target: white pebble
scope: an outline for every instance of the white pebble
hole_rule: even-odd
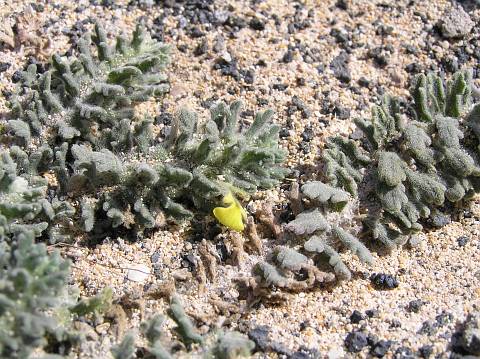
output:
[[[149,267],[144,264],[136,264],[129,266],[129,269],[127,273],[127,279],[136,282],[142,282],[146,280],[149,276],[151,272]]]

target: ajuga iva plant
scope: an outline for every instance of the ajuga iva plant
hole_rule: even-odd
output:
[[[0,156],[0,358],[27,358],[34,349],[46,345],[48,336],[59,339],[65,336],[64,328],[45,312],[62,305],[60,298],[66,292],[69,269],[68,263],[62,259],[57,252],[48,253],[44,244],[35,244],[33,239],[49,226],[41,218],[55,217],[55,212],[45,197],[47,188],[44,181],[36,176],[23,177],[18,175],[17,165],[7,151],[1,151]],[[22,154],[13,147],[12,152]]]
[[[51,171],[55,176],[48,189],[55,189],[54,198],[60,197],[79,204],[77,214],[71,216],[83,230],[101,238],[114,228],[130,229],[138,234],[163,222],[166,216],[179,220],[191,218],[196,210],[210,213],[214,207],[223,206],[230,193],[233,200],[255,190],[273,186],[287,171],[280,166],[285,154],[278,146],[278,126],[270,123],[273,112],[268,110],[257,114],[250,127],[242,132],[239,119],[241,103],[237,101],[228,106],[222,102],[212,108],[210,119],[202,122],[195,113],[185,109],[179,111],[166,138],[154,137],[152,119],[136,117],[134,104],[165,92],[169,87],[161,71],[168,61],[168,47],[153,41],[138,27],[130,42],[119,36],[115,47],[108,46],[105,31],[97,24],[92,47],[89,35],[85,35],[79,43],[79,55],[70,59],[53,56],[52,69],[40,75],[30,66],[23,75],[22,90],[13,102],[13,110],[4,141],[16,141],[28,155],[39,152],[38,141],[42,143],[41,171]],[[241,217],[232,223],[236,230],[244,228]]]
[[[175,322],[176,326],[174,330],[183,348],[170,341],[166,340],[165,334],[168,330],[165,325],[166,319],[163,315],[157,314],[147,321],[141,324],[141,331],[146,340],[147,345],[143,347],[137,346],[134,333],[128,333],[119,344],[113,347],[111,351],[115,359],[127,359],[134,358],[136,352],[142,352],[145,358],[156,359],[185,358],[191,358],[196,357],[203,358],[234,359],[250,357],[255,344],[243,335],[235,331],[229,332],[222,332],[211,333],[204,336],[200,335],[191,320],[186,314],[178,297],[173,297],[168,312],[171,319]],[[195,343],[195,347],[191,346]]]
[[[269,111],[259,113],[250,127],[244,132],[240,132],[238,121],[240,102],[235,102],[228,106],[222,102],[211,109],[211,119],[203,123],[199,122],[196,114],[184,109],[179,112],[174,121],[170,133],[164,141],[152,147],[145,161],[122,162],[121,157],[108,150],[95,151],[84,145],[72,145],[73,165],[74,171],[67,184],[68,191],[75,193],[101,191],[100,195],[82,203],[82,215],[85,231],[94,231],[99,228],[103,231],[105,227],[116,227],[153,228],[166,214],[176,219],[187,219],[193,216],[191,209],[195,208],[206,213],[222,202],[222,198],[233,193],[241,196],[258,188],[268,188],[275,184],[287,171],[280,166],[285,154],[277,145],[279,126],[268,123],[273,113]]]
[[[447,201],[454,203],[471,198],[480,188],[480,175],[478,143],[479,104],[472,107],[474,100],[472,94],[474,90],[471,71],[462,71],[454,74],[451,79],[446,80],[434,74],[421,75],[414,79],[411,94],[414,102],[405,106],[408,111],[403,111],[400,100],[389,96],[385,97],[380,105],[373,108],[371,119],[354,121],[365,136],[361,142],[338,136],[330,138],[323,154],[326,179],[329,184],[346,190],[360,201],[360,209],[366,216],[364,223],[366,231],[389,247],[394,247],[405,243],[411,235],[422,229],[422,222],[436,212]]]
[[[37,138],[43,142],[55,143],[70,142],[79,140],[88,141],[93,148],[104,148],[122,150],[127,150],[136,143],[146,125],[140,121],[136,121],[134,105],[167,92],[169,88],[166,75],[162,71],[169,61],[168,46],[150,39],[141,25],[137,26],[131,40],[119,35],[114,46],[110,45],[104,29],[97,23],[93,40],[90,34],[84,35],[78,43],[78,55],[68,59],[55,53],[51,61],[51,69],[42,74],[37,73],[36,65],[32,64],[22,73],[21,90],[12,102],[12,119],[8,123],[8,128],[18,137],[29,143],[31,139]]]
[[[67,223],[72,214],[72,208],[68,204],[49,200],[47,194],[47,181],[38,175],[43,163],[42,157],[48,157],[48,151],[39,150],[28,156],[19,148],[14,146],[8,151],[4,150],[0,151],[0,358],[28,358],[33,351],[38,349],[51,350],[65,354],[82,339],[82,335],[74,330],[72,325],[74,320],[92,313],[99,314],[108,306],[111,292],[107,290],[97,297],[77,301],[77,295],[68,285],[69,273],[69,263],[61,258],[57,251],[48,251],[44,243],[35,243],[35,239],[50,235],[58,239],[67,228]]]
[[[340,256],[340,250],[346,248],[358,256],[361,261],[368,263],[372,263],[372,255],[362,242],[352,234],[359,230],[355,224],[354,218],[354,202],[349,193],[341,189],[330,186],[318,181],[313,181],[303,184],[300,192],[297,182],[292,185],[291,195],[292,207],[296,209],[296,218],[285,225],[285,238],[290,246],[277,246],[267,257],[267,261],[258,263],[253,270],[255,278],[255,287],[273,287],[293,291],[310,289],[331,282],[335,279],[350,279],[351,275],[350,271]],[[329,266],[333,268],[335,276],[327,272]]]

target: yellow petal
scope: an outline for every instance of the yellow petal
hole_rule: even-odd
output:
[[[213,213],[219,222],[229,228],[238,231],[243,231],[245,227],[244,222],[246,219],[246,213],[240,203],[236,199],[230,191],[228,194],[224,196],[223,201],[224,204],[228,205],[228,207],[218,207],[214,208]]]

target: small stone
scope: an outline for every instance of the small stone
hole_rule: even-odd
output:
[[[360,321],[365,319],[365,318],[362,313],[357,310],[354,310],[350,316],[350,321],[355,324],[358,324]]]
[[[270,346],[270,342],[269,337],[270,328],[265,325],[264,325],[256,327],[248,332],[248,337],[256,344],[256,348],[257,350],[265,352]]]
[[[217,53],[219,53],[225,50],[225,40],[223,36],[219,34],[215,37],[213,45],[213,51]],[[231,61],[231,56],[230,59]]]
[[[452,338],[452,346],[455,352],[463,353],[476,356],[480,356],[480,313],[476,313],[468,315],[468,316],[462,327]]]
[[[20,70],[16,70],[18,71],[15,71],[11,78],[13,83],[15,83],[19,82],[22,78],[22,74]]]
[[[435,213],[431,216],[432,224],[436,227],[440,228],[445,226],[451,223],[451,218],[450,216],[437,211],[436,213]]]
[[[10,63],[2,62],[0,62],[0,73],[5,72],[11,65]]]
[[[433,346],[431,345],[424,345],[418,349],[420,357],[423,358],[427,359],[430,358],[433,353]]]
[[[452,314],[445,311],[442,311],[440,314],[435,317],[436,322],[438,325],[439,326],[444,326],[452,322],[454,318]]]
[[[399,283],[397,279],[391,275],[382,273],[374,273],[370,278],[370,280],[374,286],[377,290],[388,290],[393,289],[398,287]]]
[[[289,63],[293,61],[294,57],[294,52],[292,50],[288,50],[284,55],[282,58],[282,62],[285,63]]]
[[[225,11],[215,10],[217,11],[214,11],[213,15],[215,23],[219,24],[223,24],[227,22],[229,18],[230,14],[229,12]]]
[[[378,317],[379,314],[378,310],[374,309],[369,309],[365,311],[365,313],[367,316],[367,317],[371,318]]]
[[[265,24],[263,21],[256,17],[255,17],[250,20],[249,25],[253,30],[261,31],[265,29]]]
[[[333,110],[333,115],[334,113],[335,117],[341,120],[345,120],[349,118],[350,116],[350,109],[347,108],[339,104],[336,104]]]
[[[340,43],[344,43],[348,42],[349,38],[347,33],[344,31],[334,28],[330,31],[330,35],[335,38],[336,42],[342,44]]]
[[[459,247],[463,247],[469,242],[469,238],[466,236],[462,236],[457,238],[457,243]]]
[[[96,326],[95,329],[95,330],[99,335],[103,335],[107,333],[107,332],[110,327],[110,323],[108,322],[106,322]]]
[[[470,33],[474,25],[474,23],[471,19],[469,15],[463,9],[460,5],[456,5],[450,10],[446,10],[441,19],[439,26],[442,36],[446,38],[460,38]]]
[[[333,71],[335,77],[340,81],[344,83],[349,83],[351,80],[351,74],[349,68],[348,69],[349,55],[344,51],[342,51],[339,55],[334,58],[330,64],[330,67]]]
[[[359,85],[359,86],[367,88],[370,86],[370,81],[364,77],[362,75],[362,78],[361,76],[357,82]]]
[[[343,10],[348,10],[348,4],[347,0],[338,0],[336,3],[336,7]]]
[[[376,343],[372,346],[371,353],[374,357],[383,358],[390,348],[392,344],[392,342],[388,340],[381,340]]]
[[[301,136],[303,140],[303,141],[308,142],[312,140],[314,136],[314,133],[311,127],[306,127],[302,133]]]
[[[201,31],[198,27],[193,27],[190,32],[190,36],[193,38],[199,38],[204,36],[205,34],[205,33]]]
[[[423,322],[421,327],[419,331],[417,332],[420,334],[424,334],[430,336],[432,336],[437,330],[437,326],[432,321],[428,320]]]
[[[150,275],[151,272],[149,267],[144,264],[134,264],[130,266],[129,267],[127,274],[127,279],[131,281],[138,282],[142,282],[146,280]]]
[[[395,352],[393,356],[394,359],[414,359],[415,357],[411,349],[406,347],[399,347]]]
[[[200,56],[205,54],[208,52],[209,48],[208,43],[206,39],[202,39],[200,43],[197,46],[194,51],[194,55],[196,56]]]
[[[330,359],[340,359],[345,358],[345,353],[343,349],[344,348],[332,348],[327,354],[327,358]]]
[[[362,332],[356,331],[357,332],[352,332],[347,335],[344,342],[345,346],[349,352],[359,352],[368,344],[366,335]]]
[[[425,303],[425,302],[419,299],[415,299],[417,300],[412,300],[407,306],[407,311],[415,313],[418,313],[420,309]]]

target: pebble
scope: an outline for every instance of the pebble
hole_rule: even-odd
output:
[[[357,332],[352,332],[347,335],[344,342],[345,346],[349,352],[359,352],[368,344],[367,341],[367,337],[364,332],[355,331]]]
[[[265,326],[259,326],[255,328],[250,330],[248,333],[248,337],[255,343],[256,347],[256,349],[262,351],[266,351],[268,348],[270,343],[269,339],[269,335],[270,329],[269,327],[264,325]]]
[[[3,72],[5,72],[11,65],[10,63],[2,62],[0,62],[0,73]]]
[[[200,56],[205,54],[207,53],[209,49],[208,42],[206,39],[202,39],[200,43],[197,46],[194,51],[194,55],[196,56]]]
[[[402,347],[404,346],[397,348],[393,356],[394,359],[415,359],[415,357],[411,349],[406,347]]]
[[[463,247],[469,242],[469,238],[466,236],[461,236],[457,238],[457,243],[459,247]]]
[[[344,83],[349,83],[351,80],[351,74],[349,68],[348,69],[349,55],[344,51],[342,51],[339,55],[334,58],[330,64],[330,67],[333,71],[335,77],[340,81]]]
[[[257,17],[255,17],[250,20],[249,25],[253,30],[261,31],[265,29],[265,23]]]
[[[410,312],[417,313],[418,313],[420,309],[425,303],[425,302],[419,299],[415,299],[417,300],[412,300],[412,301],[408,303],[406,310]]]
[[[380,340],[372,346],[371,351],[370,353],[375,357],[380,358],[384,357],[390,348],[392,344],[393,343],[389,340]]]
[[[460,330],[455,333],[452,338],[452,346],[454,351],[461,354],[465,354],[477,356],[480,356],[480,312],[468,315]]]
[[[360,312],[358,310],[354,310],[350,316],[350,321],[355,324],[358,324],[361,320],[365,319],[364,315]]]
[[[377,290],[386,290],[393,289],[398,287],[399,283],[397,279],[391,275],[382,273],[375,273],[371,275],[370,280],[374,286]]]
[[[134,264],[129,266],[129,269],[127,273],[127,279],[131,281],[138,282],[142,282],[146,280],[150,275],[150,268],[144,264]]]
[[[430,358],[433,353],[433,346],[431,345],[424,345],[418,349],[420,357],[423,358],[427,359]]]
[[[450,10],[445,11],[439,24],[442,36],[449,39],[452,38],[460,38],[465,36],[470,33],[474,25],[474,23],[471,19],[469,15],[463,9],[460,5],[456,5]]]

